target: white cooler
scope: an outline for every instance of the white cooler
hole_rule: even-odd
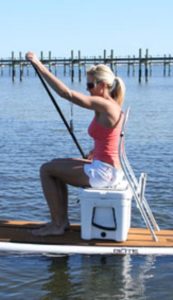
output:
[[[131,192],[128,188],[125,190],[99,190],[91,188],[92,189],[83,189],[80,194],[81,206],[81,235],[82,239],[88,240],[93,239],[101,239],[119,241],[123,241],[127,240],[128,232],[130,227],[131,219],[131,202],[132,196]]]

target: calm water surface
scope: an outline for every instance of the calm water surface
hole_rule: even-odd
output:
[[[172,278],[173,274],[173,257],[156,256],[126,256],[122,257],[116,256],[105,257],[93,256],[82,256],[78,255],[59,257],[0,255],[0,299],[34,299],[141,299],[149,299],[154,300],[160,298],[167,300],[173,300]],[[42,163],[54,157],[78,156],[79,154],[38,79],[31,73],[29,77],[25,77],[21,84],[17,77],[14,85],[6,74],[0,79],[0,203],[1,219],[49,220],[49,213],[42,194],[39,178],[39,168]],[[121,69],[127,88],[126,100],[123,108],[130,105],[131,110],[128,128],[127,145],[127,153],[137,176],[143,171],[148,173],[148,178],[146,194],[156,218],[161,228],[171,228],[173,223],[173,150],[173,117],[173,82],[171,77],[163,78],[161,73],[157,73],[146,83],[139,85],[136,78],[127,78],[125,73]],[[73,116],[75,132],[85,153],[93,146],[86,133],[88,124],[93,116],[92,112],[73,106]],[[78,202],[78,189],[69,187],[69,211],[71,221],[80,222],[80,208]],[[72,85],[68,76],[63,80],[74,89],[85,91],[85,77],[80,84],[77,79]],[[67,102],[56,97],[67,119],[70,119],[71,106]],[[143,225],[140,215],[134,206],[133,211],[132,225]]]

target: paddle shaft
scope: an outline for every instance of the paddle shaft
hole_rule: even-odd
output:
[[[68,123],[63,114],[60,108],[55,100],[55,99],[49,89],[47,85],[39,72],[36,67],[32,64],[32,65],[36,72],[39,78],[48,94],[51,100],[59,114],[65,125],[72,138],[78,149],[83,158],[86,158],[84,153],[80,145],[79,144],[77,139]]]

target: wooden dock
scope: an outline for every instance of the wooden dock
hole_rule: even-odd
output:
[[[147,48],[143,56],[142,49],[139,49],[139,55],[137,56],[118,57],[114,55],[114,50],[111,50],[110,55],[107,55],[107,51],[105,49],[102,56],[84,57],[81,56],[81,51],[78,51],[77,56],[74,56],[74,51],[72,50],[69,58],[61,58],[53,57],[50,50],[46,58],[41,50],[40,59],[44,64],[48,66],[49,70],[56,75],[57,73],[57,69],[59,66],[63,67],[64,75],[65,75],[69,72],[72,82],[77,75],[79,81],[83,80],[82,79],[82,71],[85,75],[87,65],[96,64],[100,63],[109,65],[115,74],[118,75],[118,67],[123,65],[126,66],[127,76],[135,76],[137,72],[139,84],[144,79],[146,83],[151,75],[152,77],[152,67],[155,65],[161,65],[163,69],[163,76],[171,76],[171,68],[173,64],[173,55],[151,56]],[[21,52],[19,52],[19,56],[16,58],[13,51],[10,58],[0,58],[0,76],[3,76],[5,68],[9,68],[9,76],[12,78],[13,82],[18,75],[21,82],[25,74],[29,76],[30,67],[30,63],[23,56]]]

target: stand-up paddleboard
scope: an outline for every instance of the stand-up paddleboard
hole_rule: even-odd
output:
[[[173,255],[173,230],[161,230],[157,232],[158,242],[154,242],[148,229],[140,228],[132,228],[129,230],[128,239],[126,242],[118,242],[107,240],[82,240],[81,238],[79,225],[71,225],[70,230],[66,232],[63,236],[56,236],[38,237],[32,235],[32,229],[40,227],[44,223],[25,221],[4,221],[0,221],[0,253],[11,253],[30,254],[53,255],[66,254],[64,255],[73,254],[101,254],[117,255],[115,254],[123,255],[127,254],[142,255]]]

